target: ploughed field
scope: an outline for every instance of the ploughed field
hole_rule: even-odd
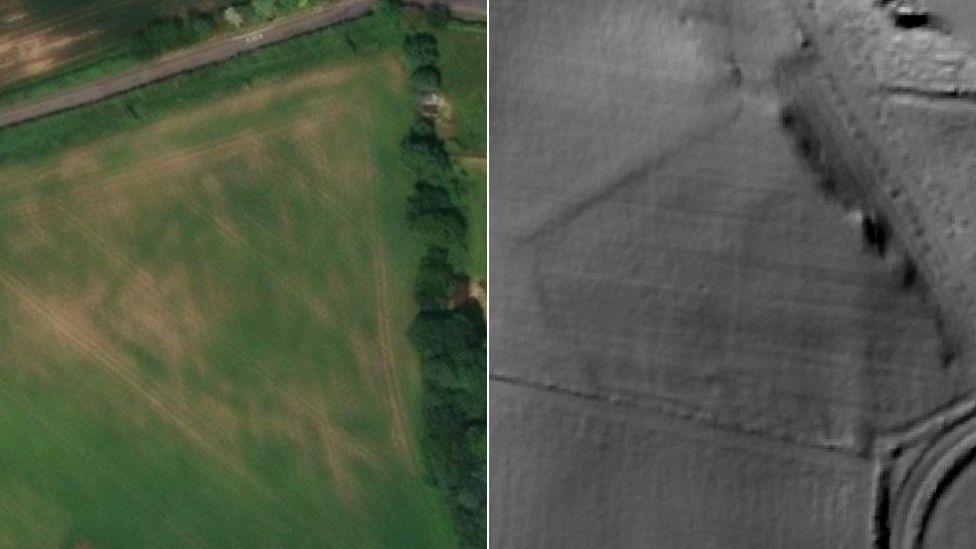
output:
[[[404,226],[402,208],[410,187],[396,164],[400,138],[411,117],[411,100],[403,68],[393,56],[374,56],[328,66],[168,114],[145,126],[58,153],[42,162],[0,164],[0,538],[0,545],[49,546],[87,542],[97,546],[449,546],[454,535],[438,496],[422,482],[417,431],[418,365],[405,334],[414,312],[410,287],[419,251]]]

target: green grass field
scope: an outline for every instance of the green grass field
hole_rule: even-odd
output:
[[[0,166],[0,473],[0,546],[184,547],[434,547],[454,545],[453,530],[440,497],[422,481],[418,452],[419,365],[405,332],[416,311],[410,288],[420,249],[405,227],[403,204],[411,188],[397,161],[399,141],[412,115],[405,73],[393,54],[359,57],[177,109],[144,125],[55,153],[43,162],[8,162]]]
[[[488,189],[486,168],[483,166],[473,170],[475,185],[472,192],[472,198],[469,208],[468,219],[470,224],[469,249],[471,260],[471,274],[481,281],[487,281],[487,230],[488,226],[487,215],[487,199]]]
[[[457,143],[463,153],[484,155],[487,142],[487,33],[484,25],[453,22],[438,32],[438,40],[441,56],[440,64],[443,75],[442,90],[451,107],[453,122],[450,135]]]
[[[440,64],[443,77],[442,90],[449,105],[447,137],[452,140],[460,163],[469,174],[472,184],[468,215],[469,274],[481,281],[487,281],[487,165],[485,159],[487,143],[487,41],[486,26],[453,21],[437,33],[441,56]]]
[[[468,236],[469,263],[468,268],[469,274],[479,281],[487,282],[487,186],[487,166],[485,162],[479,159],[468,158],[461,164],[470,175],[471,187],[470,201],[468,205],[467,220],[469,225]]]

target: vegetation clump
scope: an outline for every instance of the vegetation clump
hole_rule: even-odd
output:
[[[404,55],[409,64],[416,66],[427,66],[435,64],[439,58],[439,52],[436,37],[432,34],[428,32],[418,32],[409,35],[405,38],[403,48]]]
[[[137,34],[135,41],[135,54],[141,59],[148,59],[169,51],[198,42],[210,36],[216,27],[214,16],[209,13],[193,11],[179,17],[167,19],[157,19],[151,22]]]
[[[427,10],[427,17],[431,26],[438,29],[446,26],[451,17],[449,6],[443,2],[439,1],[435,1]]]
[[[414,90],[418,92],[430,92],[436,90],[440,85],[441,79],[439,70],[435,67],[430,65],[425,65],[414,70],[411,75],[411,84]]]

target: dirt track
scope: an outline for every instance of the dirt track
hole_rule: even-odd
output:
[[[0,128],[9,126],[87,104],[93,103],[129,90],[185,72],[229,59],[237,55],[341,22],[362,16],[369,12],[374,4],[374,0],[346,0],[326,9],[314,10],[280,20],[247,33],[218,38],[166,56],[122,74],[87,84],[63,90],[38,100],[33,100],[0,109]],[[462,17],[476,15],[479,8],[478,0],[463,0],[459,2],[452,2],[452,10]],[[480,10],[484,14],[484,7],[481,1]]]

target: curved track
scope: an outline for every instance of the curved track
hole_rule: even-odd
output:
[[[890,544],[891,549],[915,549],[923,547],[925,532],[933,512],[941,497],[963,469],[969,465],[976,448],[976,417],[971,417],[949,430],[926,449],[918,460],[913,464],[907,477],[896,489],[898,494],[889,519],[893,529]]]

